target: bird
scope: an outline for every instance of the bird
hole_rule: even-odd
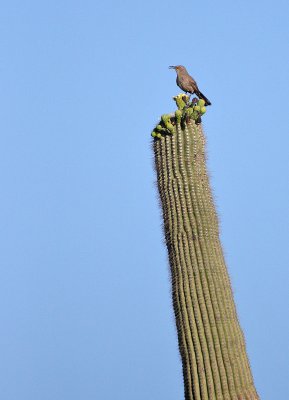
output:
[[[196,94],[199,98],[204,100],[206,106],[211,105],[211,103],[199,89],[197,84],[195,80],[189,75],[185,67],[181,65],[176,65],[178,66],[172,66],[168,67],[175,70],[177,74],[176,82],[177,84],[185,93]]]

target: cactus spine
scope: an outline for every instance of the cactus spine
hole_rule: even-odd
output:
[[[219,238],[218,220],[213,200],[206,169],[205,150],[205,139],[199,119],[206,110],[202,110],[203,104],[190,103],[186,96],[180,95],[175,97],[178,109],[174,115],[164,115],[152,134],[154,141],[153,145],[159,193],[162,206],[165,237],[169,255],[172,283],[173,306],[175,314],[179,346],[182,361],[185,393],[185,400],[254,400],[259,398],[255,389],[245,347],[244,337],[238,321],[230,283]]]

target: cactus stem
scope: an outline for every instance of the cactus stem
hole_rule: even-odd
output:
[[[205,146],[205,139],[201,124],[197,124],[204,105],[200,99],[196,110],[195,102],[190,104],[184,95],[179,95],[174,98],[179,109],[172,115],[164,114],[153,132],[155,160],[158,186],[164,222],[164,231],[169,257],[172,285],[173,306],[175,315],[179,346],[182,361],[185,399],[190,400],[259,400],[254,384],[245,346],[244,336],[239,323],[230,282],[223,254],[219,236],[218,218],[215,208],[206,167]],[[164,140],[157,140],[159,135]]]

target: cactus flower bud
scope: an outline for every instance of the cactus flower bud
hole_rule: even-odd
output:
[[[179,109],[175,111],[175,117],[178,123],[181,121],[182,113]]]
[[[205,100],[201,99],[199,99],[198,102],[198,106],[203,107],[205,104]]]

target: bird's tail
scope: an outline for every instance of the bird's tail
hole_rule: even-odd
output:
[[[205,102],[205,106],[211,105],[211,102],[205,97],[206,96],[201,93],[203,92],[200,92],[199,90],[194,92],[196,93],[196,94],[199,98],[204,100]]]

